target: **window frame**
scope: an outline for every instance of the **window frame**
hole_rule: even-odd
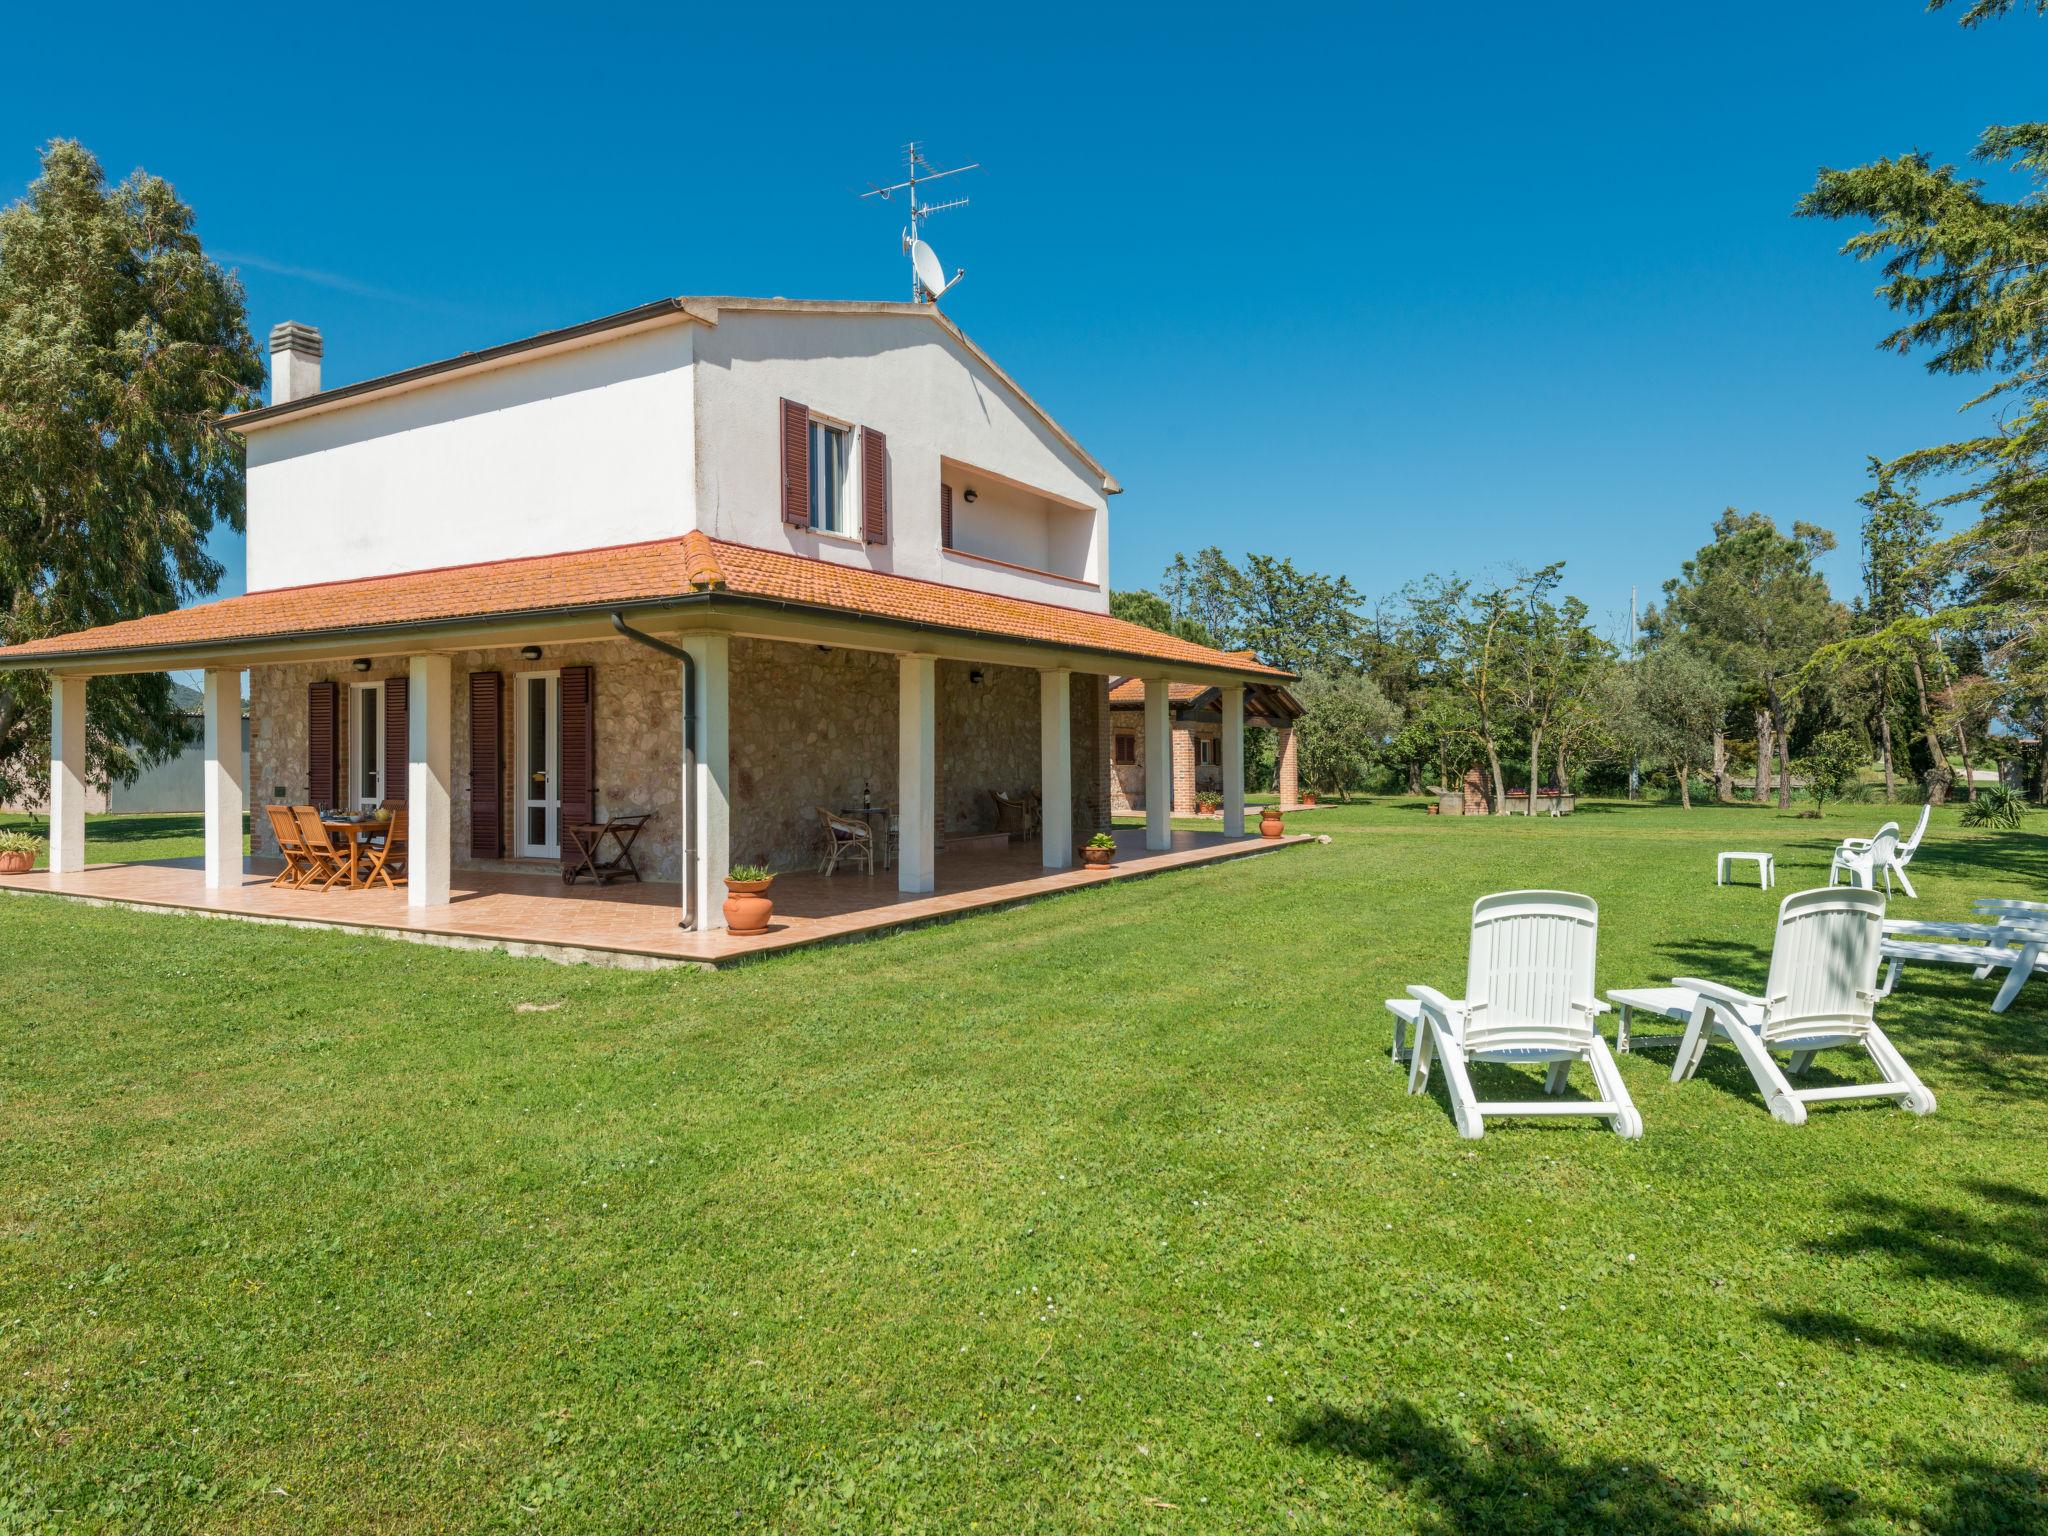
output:
[[[1137,761],[1137,734],[1133,732],[1116,732],[1113,736],[1113,764],[1120,766],[1134,766]]]
[[[383,680],[350,683],[349,751],[345,754],[348,789],[346,803],[358,810],[373,810],[386,800],[384,780],[386,757],[385,693]],[[367,761],[361,760],[366,729],[374,729],[374,756]],[[365,796],[361,789],[366,771],[373,776],[376,788],[373,795]]]
[[[812,411],[808,418],[809,487],[807,493],[809,529],[813,534],[856,542],[860,538],[856,457],[857,430],[852,424]],[[820,434],[837,441],[839,468],[836,486],[828,480],[821,481]],[[821,485],[830,485],[836,501],[839,526],[829,526],[820,522],[819,494]]]

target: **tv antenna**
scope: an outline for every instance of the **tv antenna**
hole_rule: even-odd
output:
[[[919,202],[919,188],[929,182],[981,168],[977,162],[949,169],[936,169],[925,156],[918,141],[912,141],[905,146],[906,180],[886,187],[869,182],[870,190],[858,195],[890,202],[899,191],[908,195],[909,221],[902,234],[902,246],[912,265],[912,303],[936,302],[965,276],[964,268],[956,269],[949,280],[935,251],[922,239],[922,222],[932,213],[965,207],[971,199],[962,197],[936,203]]]

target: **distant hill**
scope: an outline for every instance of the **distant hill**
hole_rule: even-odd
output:
[[[188,713],[197,713],[203,710],[204,698],[200,690],[174,680],[171,686],[172,698],[178,709]]]

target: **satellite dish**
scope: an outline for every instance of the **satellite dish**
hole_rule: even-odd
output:
[[[934,302],[964,275],[964,271],[956,274],[950,282],[946,279],[943,267],[934,250],[922,240],[913,238],[910,242],[910,251],[914,272],[920,285]]]

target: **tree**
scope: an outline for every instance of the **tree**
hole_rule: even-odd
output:
[[[1554,604],[1549,596],[1561,578],[1561,561],[1524,576],[1519,584],[1510,652],[1516,704],[1528,738],[1528,815],[1535,815],[1543,741],[1561,707],[1565,709],[1587,681],[1594,661],[1608,649],[1586,623],[1587,606],[1575,596]]]
[[[1306,785],[1336,791],[1347,800],[1352,790],[1364,788],[1369,771],[1401,724],[1401,715],[1370,679],[1358,674],[1308,672],[1292,689],[1304,712],[1294,726],[1300,771]]]
[[[164,611],[214,591],[223,572],[205,549],[215,527],[243,527],[243,462],[240,446],[214,425],[222,412],[256,404],[264,368],[247,328],[239,283],[204,255],[191,216],[167,182],[139,171],[110,188],[98,161],[77,142],[51,142],[25,198],[0,213],[0,644]],[[124,778],[184,746],[184,726],[162,674],[98,679],[88,691],[87,772],[93,779]],[[0,799],[47,789],[48,684],[35,673],[0,676]]]
[[[1194,622],[1221,648],[1251,650],[1267,663],[1297,671],[1358,668],[1363,629],[1359,614],[1360,597],[1347,578],[1300,570],[1288,559],[1252,554],[1239,567],[1212,546],[1199,552],[1192,560],[1177,554],[1165,573],[1166,603],[1176,622]]]
[[[1166,600],[1153,591],[1140,590],[1111,592],[1110,611],[1114,617],[1199,644],[1213,647],[1216,641],[1201,624],[1191,618],[1176,619]]]
[[[1847,620],[1814,562],[1834,545],[1831,533],[1799,522],[1788,537],[1762,514],[1741,514],[1730,508],[1714,524],[1714,540],[1683,565],[1681,576],[1665,583],[1669,619],[1729,675],[1743,680],[1757,699],[1780,752],[1779,806],[1790,806],[1790,745],[1802,672],[1822,646],[1839,635]],[[1769,745],[1760,738],[1758,782],[1763,784]]]
[[[1473,753],[1481,748],[1476,715],[1466,698],[1446,688],[1426,688],[1413,695],[1404,719],[1389,748],[1390,755],[1410,767],[1410,792],[1420,792],[1423,765],[1435,770],[1434,785],[1451,790],[1457,787]]]
[[[2003,413],[1980,435],[1907,454],[1890,465],[1909,484],[1935,475],[1960,486],[1937,499],[1933,506],[1974,505],[1978,518],[1934,550],[1958,579],[1957,599],[1938,617],[1951,630],[1972,630],[2009,716],[2035,712],[2048,692],[2048,122],[1986,128],[1972,156],[1981,164],[2002,164],[2027,179],[2029,188],[2008,202],[1985,196],[1983,182],[1917,152],[1845,170],[1824,170],[1797,210],[1801,216],[1860,221],[1868,226],[1845,241],[1844,254],[1881,262],[1880,296],[1904,319],[1879,345],[1902,354],[1924,351],[1930,373],[1987,376],[1989,383],[1965,408],[1997,402]],[[2020,8],[2011,0],[1970,0],[1961,18],[1966,27]],[[2027,0],[2038,13],[2048,14],[2042,0]]]
[[[1856,785],[1868,754],[1864,744],[1852,730],[1837,728],[1820,733],[1812,743],[1803,764],[1808,788],[1817,808],[1823,808],[1828,800],[1844,798]]]
[[[1432,576],[1404,590],[1417,633],[1427,637],[1432,683],[1461,696],[1471,709],[1477,738],[1487,760],[1496,815],[1509,813],[1500,747],[1519,725],[1516,659],[1525,593],[1542,571],[1502,586],[1477,589],[1468,579]]]
[[[1691,770],[1708,762],[1727,709],[1727,682],[1721,670],[1699,652],[1681,643],[1668,643],[1652,649],[1634,669],[1635,703],[1641,723],[1639,728],[1649,755],[1669,763],[1678,783],[1681,805],[1689,810]]]

